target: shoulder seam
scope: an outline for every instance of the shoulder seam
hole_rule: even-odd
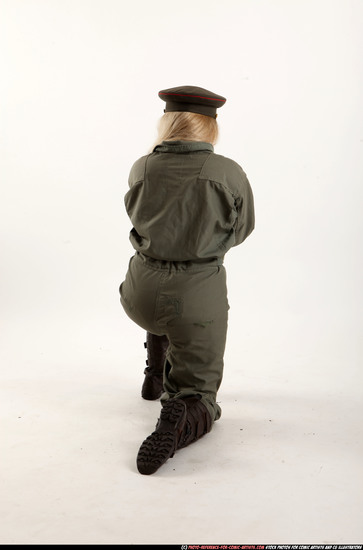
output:
[[[137,163],[141,161],[143,162],[143,171],[142,175],[133,182],[133,185],[137,185],[136,184],[145,180],[146,168],[147,161],[151,153],[148,154],[143,156],[139,158],[136,162]]]
[[[201,175],[202,172],[209,159],[212,158],[213,153],[210,153],[204,163],[200,171],[200,173],[198,177],[199,180],[207,180],[219,185],[228,192],[232,196],[235,198],[238,197],[230,188],[221,181],[210,176],[206,175]]]

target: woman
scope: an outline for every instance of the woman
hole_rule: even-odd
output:
[[[148,365],[141,395],[146,399],[157,399],[161,396],[162,410],[155,430],[141,445],[137,458],[137,467],[141,474],[152,474],[178,450],[195,441],[211,430],[214,421],[220,418],[221,410],[215,399],[222,379],[228,312],[226,277],[223,261],[224,256],[231,247],[242,243],[254,228],[254,208],[252,191],[246,176],[241,167],[232,160],[213,153],[218,134],[216,109],[225,104],[225,98],[199,87],[183,86],[160,91],[158,96],[167,103],[160,123],[158,143],[151,153],[137,160],[130,171],[129,190],[125,197],[125,206],[133,226],[129,237],[136,252],[131,259],[125,280],[120,287],[121,302],[127,315],[147,332]]]

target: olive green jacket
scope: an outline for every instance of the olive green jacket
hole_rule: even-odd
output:
[[[132,167],[129,177],[129,190],[125,196],[125,206],[133,226],[129,236],[134,249],[157,260],[182,261],[196,261],[219,258],[222,264],[225,253],[232,247],[242,243],[254,228],[254,204],[252,191],[245,173],[237,163],[230,159],[214,153],[213,146],[208,143],[192,141],[166,141],[155,147],[152,153],[137,160]]]

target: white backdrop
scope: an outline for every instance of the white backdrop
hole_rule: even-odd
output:
[[[252,347],[257,366],[276,361],[289,376],[311,376],[310,366],[318,355],[319,366],[314,365],[314,375],[320,382],[358,389],[362,371],[358,366],[361,351],[362,267],[362,105],[361,32],[362,1],[269,1],[185,2],[179,7],[161,2],[130,2],[87,0],[1,1],[2,10],[2,122],[1,235],[2,241],[1,308],[7,344],[26,356],[49,343],[59,351],[81,341],[88,346],[117,347],[125,331],[136,334],[118,305],[117,285],[122,281],[132,249],[128,241],[129,221],[122,206],[131,162],[149,150],[163,106],[157,95],[158,89],[183,84],[200,85],[228,97],[219,117],[221,136],[215,152],[232,157],[244,167],[253,187],[256,205],[256,230],[247,242],[227,255],[231,306],[230,343],[241,333],[246,334],[245,345]],[[302,366],[293,373],[284,361],[286,345]]]
[[[118,289],[133,251],[128,239],[130,224],[122,204],[131,163],[148,151],[155,138],[157,123],[164,106],[157,94],[160,89],[186,84],[202,86],[228,98],[219,113],[220,139],[214,150],[241,163],[249,178],[255,195],[256,229],[246,242],[226,255],[231,310],[223,391],[253,384],[268,391],[283,389],[358,399],[362,393],[362,186],[363,8],[361,0],[186,0],[182,2],[95,0],[0,0],[1,118],[1,369],[5,382],[21,389],[25,379],[39,387],[46,380],[50,406],[53,399],[49,384],[71,384],[77,376],[85,382],[92,377],[121,391],[125,381],[141,378],[134,357],[143,358],[143,332],[127,319],[118,301]],[[133,370],[124,367],[134,360]]]

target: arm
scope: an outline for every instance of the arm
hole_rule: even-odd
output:
[[[252,232],[255,226],[255,222],[254,199],[252,190],[246,175],[241,168],[241,181],[239,187],[239,195],[235,201],[235,206],[237,213],[237,220],[235,226],[235,231],[236,241],[234,246],[241,244]]]

